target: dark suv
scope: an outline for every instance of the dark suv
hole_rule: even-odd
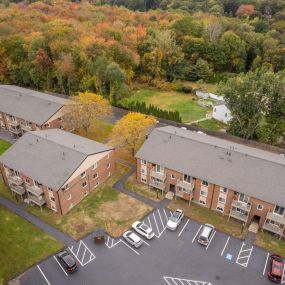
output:
[[[72,256],[68,252],[64,250],[65,251],[62,251],[57,254],[57,258],[61,264],[65,269],[68,273],[72,273],[76,271],[78,268],[76,262]]]

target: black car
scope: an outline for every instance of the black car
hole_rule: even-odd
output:
[[[76,271],[78,269],[77,264],[73,257],[71,256],[69,252],[65,251],[62,251],[57,254],[57,259],[58,259],[60,263],[68,273],[72,273]]]

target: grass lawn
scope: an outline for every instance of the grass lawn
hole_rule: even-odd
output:
[[[106,142],[107,138],[108,139],[114,125],[105,121],[97,120],[90,128],[87,133],[82,129],[76,131],[75,133],[77,134],[88,138],[99,142]]]
[[[153,190],[147,185],[146,184],[137,182],[136,178],[136,174],[133,174],[133,175],[129,177],[125,183],[124,187],[130,191],[135,192],[146,197],[156,201],[160,201],[164,198],[161,193],[161,191],[158,192],[159,194],[157,199],[157,192]]]
[[[284,239],[278,240],[280,239],[276,236],[267,232],[261,232],[260,230],[256,236],[255,246],[256,245],[263,248],[264,248],[270,252],[278,254],[282,256],[285,256],[285,244]]]
[[[3,281],[7,281],[21,273],[29,267],[50,255],[60,250],[64,245],[20,217],[0,206],[0,285]]]
[[[205,117],[208,112],[210,112],[209,108],[202,107],[198,105],[198,101],[196,97],[190,94],[186,94],[173,91],[164,91],[145,89],[143,89],[138,91],[128,98],[122,100],[122,104],[126,104],[130,102],[145,102],[147,105],[152,104],[157,106],[162,109],[167,110],[173,110],[171,111],[177,110],[180,114],[183,122],[189,122],[197,120]]]
[[[0,139],[0,155],[4,153],[11,145],[9,142],[5,141]]]
[[[235,237],[244,239],[246,231],[241,232],[242,227],[242,223],[232,218],[228,222],[228,217],[221,214],[210,209],[191,203],[190,207],[188,202],[177,198],[177,200],[172,200],[170,204],[169,203],[169,208],[172,210],[179,208],[183,210],[186,216],[202,223],[209,223],[215,226],[219,230]]]
[[[214,119],[207,119],[209,120],[202,121],[197,124],[200,127],[204,129],[215,131],[219,131],[219,130],[227,128],[225,127],[227,126],[223,123]]]
[[[68,213],[62,217],[45,207],[41,213],[39,207],[27,207],[28,211],[44,220],[59,229],[71,235],[74,239],[78,239],[98,228],[104,227],[108,233],[113,236],[119,236],[130,227],[130,226],[135,220],[140,219],[148,213],[152,208],[126,195],[119,192],[111,186],[123,176],[129,169],[121,164],[117,164],[117,171],[104,183],[77,205]]]

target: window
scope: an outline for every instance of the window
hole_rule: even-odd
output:
[[[282,216],[284,215],[284,208],[277,205],[276,204],[274,211],[274,213]]]
[[[162,167],[160,165],[156,165],[156,171],[158,172],[162,172]]]
[[[85,180],[82,184],[82,188],[85,188],[87,186],[87,182]]]
[[[202,190],[200,192],[201,197],[202,196],[207,197],[207,192]]]
[[[141,173],[145,174],[145,169],[141,169]]]
[[[50,127],[50,125],[51,124],[48,123],[44,124],[44,127]]]
[[[55,205],[51,205],[51,208],[56,211],[57,210]]]
[[[67,184],[61,188],[63,189],[61,190],[67,190],[69,188],[69,184]]]
[[[246,203],[250,202],[249,201],[249,197],[241,193],[240,193],[239,197],[239,201]]]
[[[147,180],[145,178],[141,178],[141,182],[146,183],[147,183]]]
[[[171,179],[175,179],[175,178],[174,174],[171,174]]]
[[[146,165],[146,163],[147,165],[146,160],[141,160],[141,164]]]
[[[263,205],[259,204],[257,206],[257,210],[263,210]]]
[[[186,174],[184,174],[184,179],[183,177],[184,181],[184,182],[191,183],[191,176],[190,176]]]
[[[97,182],[94,186],[95,189],[99,184],[99,182]]]
[[[192,192],[189,190],[191,189],[184,188],[182,188],[182,191],[188,193]]]
[[[110,156],[108,152],[107,157],[108,160]]]
[[[225,113],[225,117],[227,117],[227,115],[229,114]]]
[[[15,173],[15,176],[20,177],[20,175],[18,171],[13,172]]]
[[[227,193],[228,189],[224,187],[220,187],[220,192],[225,193]]]
[[[62,117],[60,117],[59,116],[58,121],[62,121]]]
[[[199,203],[203,205],[206,205],[206,202],[202,200],[199,200]]]
[[[81,178],[84,178],[86,176],[86,172],[85,170],[82,174],[81,172]]]
[[[96,169],[98,165],[97,166],[97,162],[93,164],[93,169]]]
[[[26,178],[25,180],[27,184],[30,184],[30,182],[29,178]]]
[[[208,182],[203,180],[202,183],[202,185],[208,187]]]
[[[59,129],[63,130],[65,128],[61,125],[60,124]]]
[[[71,200],[72,196],[72,194],[70,192],[67,198],[67,200]]]
[[[219,197],[218,200],[220,203],[225,204],[226,200],[225,198],[221,197]]]
[[[34,185],[39,188],[40,188],[42,184],[41,185],[38,181],[34,180]]]
[[[224,209],[220,207],[217,207],[217,210],[221,212],[224,212]]]
[[[48,187],[49,192],[50,191],[53,191],[52,188]]]
[[[54,197],[50,197],[50,200],[54,202],[55,201]]]
[[[93,175],[93,179],[97,179],[98,177],[98,173],[96,173]]]
[[[110,168],[110,163],[107,164],[107,169]]]

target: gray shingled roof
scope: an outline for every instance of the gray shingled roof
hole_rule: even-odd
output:
[[[138,152],[136,158],[143,159],[163,166],[210,182],[245,194],[266,201],[285,207],[285,157],[278,154],[273,153],[235,143],[225,140],[174,127],[168,126],[169,127],[158,128],[153,131]]]
[[[0,85],[0,111],[26,120],[35,123],[39,125],[43,125],[54,114],[64,106],[66,99],[61,98],[44,93],[35,91],[28,89],[16,86],[10,85]]]
[[[0,157],[0,163],[2,163],[8,167],[18,171],[38,181],[43,184],[48,186],[57,191],[68,179],[89,155],[111,150],[109,146],[81,137],[59,129],[50,129],[48,130],[36,131],[26,133]]]

